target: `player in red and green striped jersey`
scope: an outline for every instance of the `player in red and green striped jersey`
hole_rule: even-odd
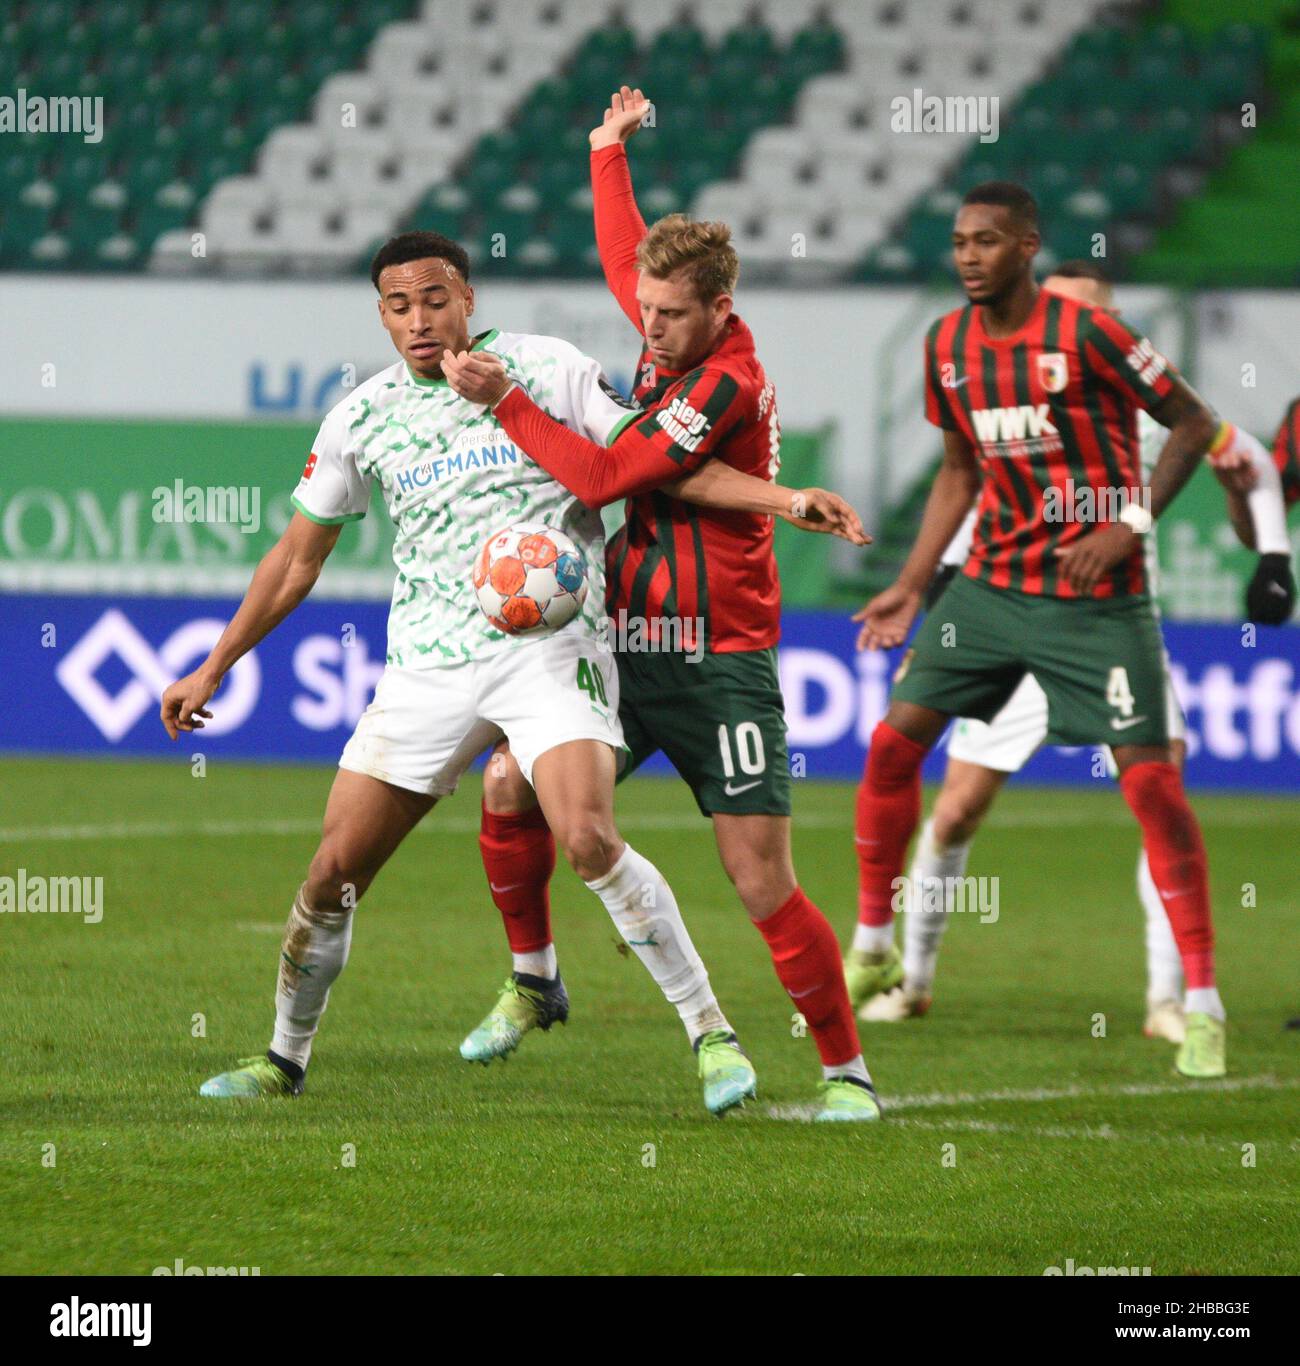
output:
[[[1202,838],[1168,745],[1161,639],[1146,580],[1142,540],[1211,445],[1221,424],[1155,348],[1114,315],[1038,288],[1031,267],[1040,245],[1034,199],[1020,185],[992,181],[969,191],[953,225],[954,257],[969,303],[935,323],[925,342],[926,416],[943,430],[944,454],[915,544],[897,582],[862,608],[859,647],[889,649],[904,642],[944,548],[980,494],[970,558],[919,630],[896,673],[889,710],[873,734],[858,798],[859,922],[845,968],[857,1004],[901,978],[892,925],[908,843],[920,817],[920,762],[954,715],[991,721],[1028,672],[1049,699],[1049,744],[1110,744],[1125,798],[1140,824],[1153,878],[1169,916],[1185,972],[1187,1032],[1175,1064],[1185,1076],[1218,1077],[1226,1071],[1224,1011],[1215,983],[1208,874]],[[1147,409],[1170,433],[1145,487],[1139,457],[1136,414]]]
[[[700,467],[709,456],[759,478],[774,479],[779,461],[779,428],[774,389],[756,356],[753,335],[731,307],[738,266],[726,226],[671,216],[647,231],[635,204],[624,146],[650,106],[641,92],[622,88],[590,139],[597,242],[609,287],[644,339],[634,394],[642,409],[605,449],[568,432],[476,354],[443,363],[450,382],[463,396],[491,404],[495,418],[536,461],[592,507],[627,494],[626,525],[608,548],[607,612],[623,643],[616,655],[621,696],[619,712],[631,758],[625,773],[661,748],[692,788],[701,813],[712,819],[722,863],[770,950],[776,972],[816,1042],[823,1067],[820,1120],[873,1120],[880,1111],[861,1052],[834,931],[797,882],[790,851],[790,778],[775,653],[779,632],[779,588],[769,509],[756,506],[753,513],[700,512],[653,488]],[[523,879],[522,902],[502,908],[513,943],[523,920],[542,947],[532,977],[556,972],[546,915],[544,834],[527,820],[534,800],[515,772],[495,773],[489,764],[482,843],[490,884],[510,887]],[[676,631],[678,649],[662,649],[665,632]],[[627,624],[639,627],[641,649],[632,643]]]

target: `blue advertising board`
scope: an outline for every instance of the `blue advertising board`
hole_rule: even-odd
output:
[[[160,755],[195,749],[198,736],[173,747],[157,719],[161,689],[202,661],[237,606],[223,599],[68,597],[0,595],[5,647],[0,667],[0,752]],[[258,760],[335,761],[384,667],[387,605],[380,602],[307,601],[233,670],[212,704],[214,717],[201,736],[208,756]],[[1166,622],[1164,629],[1176,688],[1188,719],[1190,787],[1300,792],[1300,630]],[[784,614],[781,666],[792,760],[811,778],[857,778],[872,728],[885,709],[894,656],[854,653],[854,628],[843,613],[789,611]],[[1091,750],[1043,749],[1024,771],[1025,780],[1056,784],[1092,782]],[[932,755],[926,773],[937,775],[943,756]]]

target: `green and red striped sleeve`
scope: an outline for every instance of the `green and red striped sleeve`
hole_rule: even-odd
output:
[[[1112,313],[1097,308],[1080,318],[1078,335],[1081,355],[1088,366],[1104,384],[1126,396],[1148,411],[1153,411],[1171,391],[1178,372],[1148,339],[1136,333]]]
[[[1296,398],[1289,406],[1275,439],[1272,451],[1273,458],[1281,478],[1284,499],[1287,507],[1300,500],[1300,398]]]

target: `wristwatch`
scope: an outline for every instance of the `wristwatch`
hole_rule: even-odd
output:
[[[1119,514],[1118,520],[1128,526],[1136,534],[1141,536],[1150,532],[1154,522],[1153,516],[1149,509],[1136,502],[1130,501]]]

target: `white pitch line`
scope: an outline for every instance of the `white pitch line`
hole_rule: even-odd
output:
[[[1300,1088],[1300,1078],[1282,1080],[1270,1073],[1252,1077],[1233,1077],[1207,1082],[1134,1083],[1115,1086],[1073,1086],[1058,1088],[1007,1089],[978,1093],[922,1093],[881,1099],[890,1111],[1003,1103],[1042,1103],[1078,1098],[1115,1097],[1143,1097],[1204,1091],[1227,1092],[1252,1089],[1278,1090]]]
[[[882,1095],[881,1103],[886,1121],[902,1111],[947,1107],[952,1108],[1004,1103],[1037,1104],[1079,1098],[1117,1098],[1250,1090],[1286,1090],[1300,1088],[1300,1078],[1280,1079],[1270,1073],[1257,1076],[1195,1083],[1137,1083],[1114,1086],[1074,1086],[1058,1088],[1004,1089],[978,1093],[925,1093],[895,1096]],[[966,1128],[994,1131],[1038,1133],[1043,1136],[1109,1138],[1120,1136],[1105,1126],[1092,1130],[1045,1129],[1025,1130],[1013,1125],[998,1125],[990,1121],[954,1122]],[[766,1114],[775,1119],[810,1120],[818,1107],[810,1104],[767,1106]],[[919,1120],[900,1120],[918,1127],[936,1127]]]
[[[102,839],[146,839],[188,837],[296,836],[320,832],[321,817],[282,819],[261,818],[196,822],[117,822],[0,827],[0,844],[44,841],[57,842]],[[1123,808],[1110,812],[1087,813],[1075,811],[1054,815],[1043,811],[1005,812],[994,817],[995,826],[1006,828],[1095,828],[1099,826],[1129,827],[1134,822]],[[618,824],[627,829],[710,832],[710,824],[696,814],[645,813],[618,813]],[[478,834],[479,819],[433,814],[415,830],[420,834]],[[1203,828],[1264,828],[1257,804],[1246,810],[1215,814],[1202,820]],[[809,813],[796,816],[795,824],[802,829],[840,829],[851,832],[852,818],[848,811],[839,814]]]

